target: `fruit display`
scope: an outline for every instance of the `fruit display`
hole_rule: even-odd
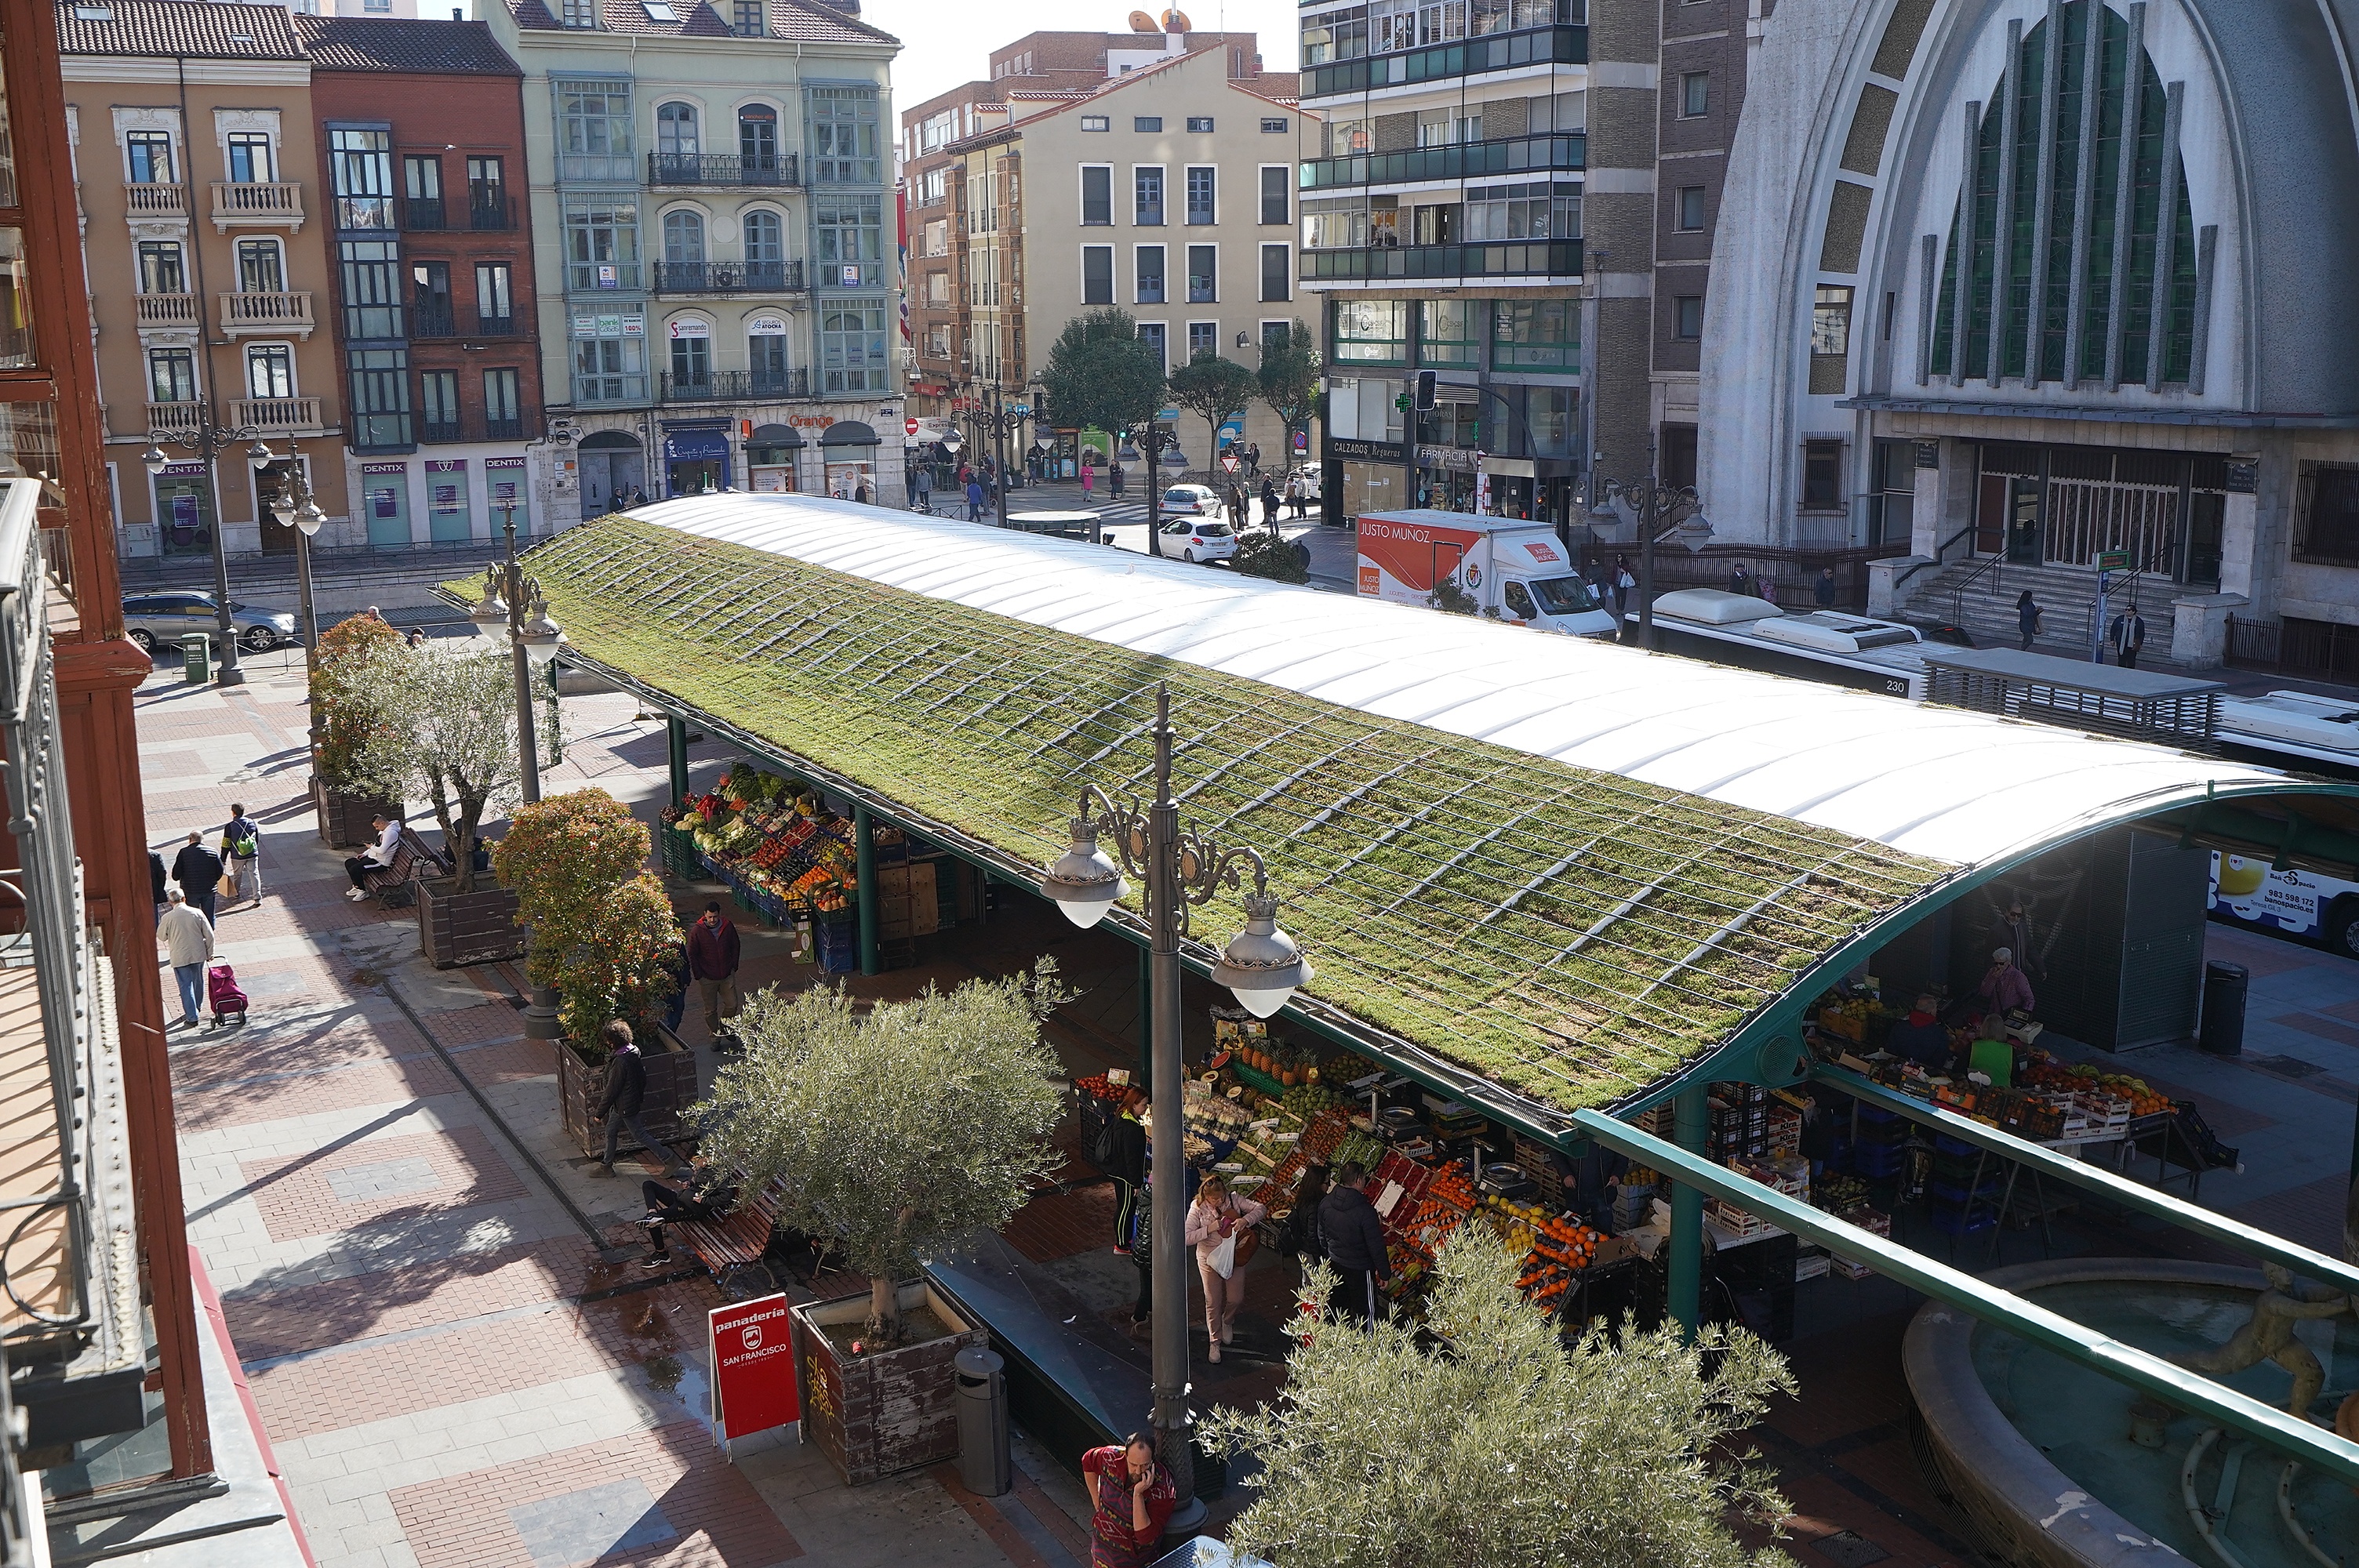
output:
[[[2090,1063],[2070,1066],[2047,1052],[2035,1050],[2017,1076],[2017,1086],[2071,1093],[2103,1093],[2129,1102],[2134,1118],[2168,1112],[2174,1108],[2169,1098],[2154,1091],[2143,1079],[2130,1075],[2107,1072]]]
[[[1829,1173],[1821,1175],[1814,1184],[1811,1197],[1814,1206],[1829,1212],[1840,1214],[1866,1202],[1869,1195],[1867,1183],[1855,1176]]]
[[[710,793],[689,800],[666,817],[688,831],[708,869],[766,914],[782,915],[788,905],[821,913],[849,908],[856,889],[856,866],[849,826],[828,812],[816,793],[808,787],[740,762]]]

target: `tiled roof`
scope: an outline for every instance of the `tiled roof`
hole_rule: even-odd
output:
[[[522,76],[520,69],[494,38],[486,23],[297,16],[293,18],[298,34],[318,70],[331,71],[451,73]]]
[[[769,37],[791,41],[853,44],[899,43],[898,39],[818,0],[765,0]],[[701,0],[669,0],[674,20],[662,22],[652,17],[642,0],[599,0],[603,32],[637,36],[734,38],[731,25],[712,5]],[[568,31],[547,0],[504,0],[520,29]]]
[[[288,11],[277,5],[218,4],[197,0],[80,0],[56,8],[61,56],[147,57],[301,61],[307,58]]]

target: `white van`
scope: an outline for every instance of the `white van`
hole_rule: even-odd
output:
[[[1524,520],[1489,517],[1430,509],[1364,514],[1358,520],[1358,593],[1391,602],[1428,606],[1438,584],[1449,580],[1472,598],[1480,611],[1502,622],[1573,635],[1614,639],[1614,615],[1600,604],[1551,527]]]

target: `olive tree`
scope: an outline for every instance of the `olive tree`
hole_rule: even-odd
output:
[[[1781,1357],[1749,1334],[1708,1332],[1690,1346],[1671,1329],[1645,1334],[1625,1324],[1617,1344],[1595,1328],[1568,1355],[1549,1318],[1528,1304],[1516,1286],[1516,1266],[1486,1227],[1468,1224],[1440,1255],[1425,1336],[1397,1321],[1366,1330],[1318,1310],[1334,1276],[1321,1267],[1302,1292],[1284,1393],[1258,1411],[1219,1410],[1200,1430],[1213,1453],[1254,1454],[1261,1465],[1256,1499],[1228,1528],[1228,1544],[1299,1568],[1763,1568],[1791,1563],[1780,1552],[1751,1552],[1731,1531],[1734,1519],[1769,1527],[1788,1510],[1741,1435],[1765,1413],[1769,1397],[1794,1389]]]
[[[450,652],[431,644],[417,647],[401,644],[379,647],[352,676],[347,697],[378,719],[353,755],[353,781],[395,799],[429,799],[454,864],[459,893],[475,892],[474,851],[479,826],[488,811],[517,797],[520,774],[516,727],[516,689],[510,654],[506,651]]]
[[[734,1024],[746,1050],[720,1072],[709,1098],[690,1114],[707,1132],[700,1151],[752,1193],[777,1184],[781,1224],[842,1243],[849,1265],[871,1278],[870,1336],[891,1344],[898,1323],[896,1284],[928,1257],[978,1230],[996,1230],[1027,1200],[1031,1184],[1057,1163],[1049,1138],[1062,1111],[1057,1057],[1040,1040],[1040,1023],[1066,997],[1046,959],[1031,974],[929,990],[911,1000],[879,1004],[863,1019],[842,990],[815,988],[789,999],[768,988],[749,997]]]

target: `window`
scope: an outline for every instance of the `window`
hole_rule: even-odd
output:
[[[669,345],[670,381],[674,391],[691,394],[711,391],[712,362],[708,322],[693,321],[679,324],[697,330],[672,337]]]
[[[1166,300],[1165,247],[1161,245],[1142,245],[1136,248],[1136,303],[1162,303]]]
[[[1814,440],[1804,442],[1804,468],[1801,503],[1802,509],[1811,511],[1841,511],[1841,474],[1843,442],[1832,440]]]
[[[1674,227],[1680,232],[1699,232],[1706,226],[1706,188],[1702,186],[1685,186],[1676,189]]]
[[[2300,465],[2296,500],[2298,519],[2294,557],[2304,562],[2359,567],[2359,467],[2325,463],[2305,462]]]
[[[1674,300],[1674,337],[1680,341],[1700,341],[1702,334],[1703,314],[1703,298],[1699,296],[1680,296]]]
[[[1220,349],[1220,324],[1215,321],[1189,322],[1187,329],[1189,358],[1192,361],[1196,356],[1205,353],[1218,353]]]
[[[1187,296],[1189,303],[1210,303],[1217,301],[1217,247],[1210,244],[1197,244],[1187,247]]]
[[[1488,324],[1485,302],[1463,300],[1429,300],[1419,302],[1419,365],[1478,367]]]
[[[744,38],[759,38],[767,35],[762,0],[734,0],[732,7],[732,30],[736,36]]]
[[[944,257],[950,255],[949,220],[934,220],[926,224],[923,233],[923,245],[920,254],[928,257]]]
[[[1571,387],[1532,386],[1525,389],[1526,424],[1530,441],[1530,455],[1537,458],[1563,458],[1571,456],[1576,432],[1577,391]]]
[[[1557,298],[1528,301],[1502,301],[1495,305],[1492,329],[1492,363],[1494,370],[1521,370],[1572,373],[1581,371],[1580,311],[1578,301]]]
[[[844,87],[814,87],[806,89],[810,121],[807,141],[810,148],[811,178],[817,183],[878,184],[882,176],[877,146],[877,94],[874,88]]]
[[[1284,135],[1289,131],[1289,121],[1284,117],[1265,117],[1260,122],[1260,129],[1263,134]]]
[[[1112,225],[1111,187],[1111,166],[1083,166],[1081,169],[1081,222],[1088,226]]]
[[[1212,134],[1214,129],[1214,119],[1211,116],[1188,116],[1186,120],[1186,129],[1190,134]]]
[[[559,119],[560,178],[565,181],[636,179],[631,82],[618,80],[558,81],[551,84]]]
[[[755,210],[745,214],[742,220],[744,258],[749,265],[766,265],[774,268],[784,262],[783,222],[778,213],[766,210]]]
[[[390,132],[381,129],[332,128],[330,132],[330,176],[335,204],[335,226],[342,231],[391,231],[395,227]]]
[[[144,241],[138,244],[138,259],[140,292],[148,295],[186,293],[188,289],[181,246],[177,241]]]
[[[1138,116],[1134,118],[1134,132],[1144,134],[1160,134],[1164,128],[1161,116]]]
[[[1854,290],[1846,287],[1819,286],[1816,290],[1811,337],[1811,351],[1814,356],[1830,355],[1839,357],[1847,355]]]
[[[254,343],[247,346],[245,352],[246,380],[249,395],[256,399],[290,398],[296,395],[291,345]]]
[[[1134,169],[1134,223],[1144,226],[1161,226],[1164,222],[1164,170],[1158,166],[1143,166]]]
[[[620,326],[609,333],[602,321],[597,326],[601,335],[578,338],[574,342],[573,383],[576,400],[584,403],[612,403],[644,398],[647,391],[644,337],[621,335]]]
[[[1291,222],[1290,192],[1294,173],[1291,166],[1269,165],[1260,168],[1259,221],[1264,225],[1288,226]]]
[[[1482,119],[1480,108],[1458,107],[1419,112],[1417,121],[1418,146],[1430,147],[1480,141],[1482,137]]]
[[[283,293],[286,287],[282,252],[278,242],[273,239],[243,239],[238,242],[235,251],[239,293]]]
[[[412,441],[407,351],[397,346],[348,350],[347,358],[350,421],[355,446],[361,449],[407,448]]]
[[[1113,270],[1114,248],[1110,245],[1084,245],[1082,250],[1082,303],[1086,305],[1114,304]]]
[[[748,339],[748,358],[754,393],[757,395],[784,395],[789,392],[790,369],[788,361],[788,340],[783,334],[753,336]]]
[[[449,264],[439,261],[413,262],[410,266],[412,296],[412,336],[425,338],[454,336],[456,329],[450,284]]]
[[[705,259],[705,231],[701,215],[690,211],[677,211],[664,215],[662,224],[665,263],[673,265],[687,264],[701,265]]]
[[[398,249],[393,241],[341,241],[339,254],[346,339],[353,341],[391,340],[403,337]]]
[[[1085,133],[1096,133],[1108,132],[1110,128],[1110,117],[1105,115],[1082,115],[1080,120],[1080,129]]]
[[[1288,319],[1265,320],[1260,323],[1261,345],[1265,351],[1284,348],[1289,341],[1292,323]]]
[[[487,438],[513,438],[522,435],[519,372],[512,368],[484,370],[482,379]]]
[[[414,202],[424,200],[440,201],[442,198],[441,164],[439,157],[430,155],[405,155],[403,160],[405,199]]]
[[[475,266],[476,304],[478,330],[488,334],[505,334],[514,330],[514,308],[511,265],[505,263],[483,263]]]
[[[192,402],[196,397],[192,349],[160,349],[148,351],[148,363],[150,375],[149,400],[158,403]]]
[[[1216,168],[1206,166],[1190,166],[1185,171],[1186,222],[1190,224],[1211,224],[1216,222]]]
[[[1875,445],[1872,461],[1874,481],[1871,487],[1868,543],[1908,546],[1912,539],[1915,489],[1914,440],[1879,440]]]
[[[598,9],[599,0],[562,0],[561,22],[566,28],[594,29],[599,27]]]
[[[467,161],[470,209],[470,226],[476,230],[500,230],[506,228],[507,221],[502,158],[495,157],[469,157]]]
[[[1332,308],[1333,357],[1338,362],[1405,364],[1408,357],[1408,306],[1404,301],[1354,300],[1336,302]]]
[[[175,182],[171,141],[168,134],[160,132],[133,132],[126,135],[125,146],[130,182],[141,184],[169,184]]]
[[[815,196],[812,202],[815,252],[822,274],[817,281],[822,287],[875,287],[882,283],[882,198],[877,196]]]
[[[1658,472],[1662,483],[1675,489],[1692,487],[1696,483],[1698,466],[1698,428],[1695,425],[1681,423],[1663,423],[1658,429]]]
[[[1289,245],[1286,243],[1264,243],[1260,248],[1260,274],[1261,288],[1259,297],[1263,302],[1289,300],[1292,268]]]
[[[741,160],[746,177],[774,180],[778,171],[778,138],[777,112],[767,105],[747,105],[738,112],[738,124]]]
[[[1347,211],[1305,214],[1303,220],[1304,243],[1307,248],[1319,249],[1365,247],[1370,242],[1370,213],[1357,208]],[[1383,232],[1388,234],[1392,232],[1388,227]]]
[[[1582,185],[1538,183],[1468,188],[1462,210],[1462,237],[1471,243],[1580,237]],[[1433,243],[1422,232],[1424,215],[1435,209],[1419,208],[1419,243]]]
[[[925,299],[928,304],[934,307],[947,308],[951,300],[950,279],[948,272],[934,272],[927,276]]]
[[[890,391],[891,372],[886,351],[886,305],[881,299],[831,303],[820,317],[820,353],[821,384],[813,390],[822,394]]]
[[[674,102],[659,105],[657,113],[658,153],[665,155],[695,155],[701,152],[698,109],[688,103]]]
[[[1710,113],[1710,73],[1706,71],[1682,73],[1680,79],[1680,113],[1681,117],[1701,117]]]
[[[457,372],[449,371],[427,371],[419,375],[420,440],[430,442],[450,442],[461,439],[461,420]]]
[[[1148,347],[1158,371],[1166,370],[1169,365],[1167,330],[1163,322],[1142,322],[1137,325],[1137,338]]]
[[[232,133],[227,139],[227,157],[231,181],[240,183],[271,183],[274,179],[274,159],[270,137],[266,133]]]
[[[566,287],[571,291],[640,287],[636,208],[628,199],[569,196],[566,202]]]
[[[669,0],[641,0],[641,5],[649,20],[663,23],[675,23],[680,18]]]

